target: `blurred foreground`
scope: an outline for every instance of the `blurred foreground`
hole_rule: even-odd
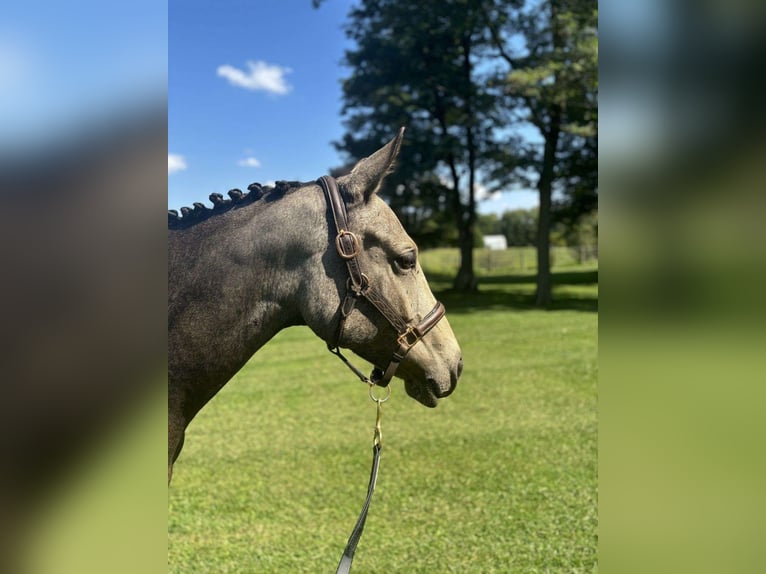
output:
[[[600,332],[600,569],[605,572],[761,572],[765,552],[760,540],[764,527],[764,425],[760,408],[766,401],[764,378],[766,263],[765,193],[766,119],[762,105],[766,54],[764,4],[751,2],[687,4],[679,1],[602,5],[600,208],[600,252],[603,287]]]
[[[122,6],[85,0],[76,3],[4,2],[0,36],[0,253],[3,271],[0,289],[2,399],[0,403],[0,573],[148,572],[164,570],[165,481],[163,477],[165,418],[165,229],[167,121],[167,4],[140,0]]]
[[[165,337],[165,245],[163,205],[165,201],[166,111],[164,104],[75,136],[69,147],[45,149],[40,157],[17,157],[0,171],[3,208],[0,212],[0,252],[5,270],[1,291],[3,326],[2,363],[4,391],[0,411],[0,456],[1,560],[14,560],[20,541],[39,532],[38,514],[56,506],[59,494],[78,488],[78,480],[94,480],[84,469],[94,464],[94,450],[113,457],[110,451],[136,429],[149,399],[164,405]],[[126,526],[126,515],[95,515],[87,520],[115,520],[101,524],[97,531],[117,534],[116,525]],[[164,423],[155,426],[154,442],[159,462],[164,461]],[[143,481],[128,473],[130,487],[150,484],[151,471],[145,464]],[[162,498],[153,497],[152,516],[163,513]],[[0,571],[13,572],[22,566],[11,562],[0,565]],[[91,558],[92,546],[81,548],[80,557]],[[161,472],[156,476],[160,494],[165,492]],[[65,526],[70,533],[79,527],[76,521]],[[132,514],[141,506],[130,504]],[[84,572],[82,565],[70,571]]]

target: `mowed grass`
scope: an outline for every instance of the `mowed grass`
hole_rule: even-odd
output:
[[[391,400],[384,405],[382,458],[378,485],[352,571],[356,573],[563,573],[596,572],[597,528],[597,267],[570,266],[554,274],[556,303],[550,312],[532,308],[533,275],[484,275],[479,295],[437,294],[447,305],[448,317],[463,350],[465,369],[456,392],[432,411],[405,395],[401,381],[394,380]],[[366,495],[375,409],[365,389],[307,328],[294,328],[279,333],[201,412],[188,429],[185,448],[175,467],[169,498],[169,571],[174,573],[333,572]],[[431,269],[436,291],[448,285],[444,270]]]

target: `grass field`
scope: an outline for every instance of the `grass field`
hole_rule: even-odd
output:
[[[394,381],[391,400],[384,405],[382,458],[378,486],[352,571],[356,573],[596,573],[597,513],[597,267],[572,264],[554,270],[554,309],[542,312],[531,307],[534,275],[509,273],[502,266],[483,272],[478,295],[465,296],[438,292],[463,351],[465,368],[456,392],[432,411],[407,398],[400,381]],[[333,572],[364,499],[368,479],[375,408],[364,387],[325,349],[324,343],[303,327],[285,330],[259,352],[198,416],[188,430],[184,451],[176,464],[169,497],[169,571],[174,573]],[[423,253],[422,260],[436,291],[447,287],[449,276],[448,252]]]

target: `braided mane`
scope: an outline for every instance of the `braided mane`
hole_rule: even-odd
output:
[[[181,207],[180,214],[175,210],[168,210],[168,229],[183,229],[194,225],[211,217],[255,202],[259,200],[268,201],[273,201],[307,184],[296,181],[277,181],[274,187],[268,186],[264,187],[259,183],[253,183],[248,186],[247,194],[236,188],[227,192],[229,199],[225,199],[221,193],[212,193],[209,198],[213,205],[212,209],[200,202],[193,202],[193,208]]]

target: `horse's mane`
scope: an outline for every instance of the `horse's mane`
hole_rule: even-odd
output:
[[[212,209],[199,202],[193,202],[193,208],[185,207],[180,208],[180,216],[177,210],[168,210],[168,229],[182,229],[187,228],[216,215],[251,204],[257,201],[274,201],[293,191],[308,184],[297,181],[277,181],[273,187],[269,186],[264,187],[259,183],[253,183],[248,186],[248,192],[244,193],[239,188],[231,189],[227,194],[230,199],[225,199],[221,193],[212,193],[209,198],[213,205]]]

